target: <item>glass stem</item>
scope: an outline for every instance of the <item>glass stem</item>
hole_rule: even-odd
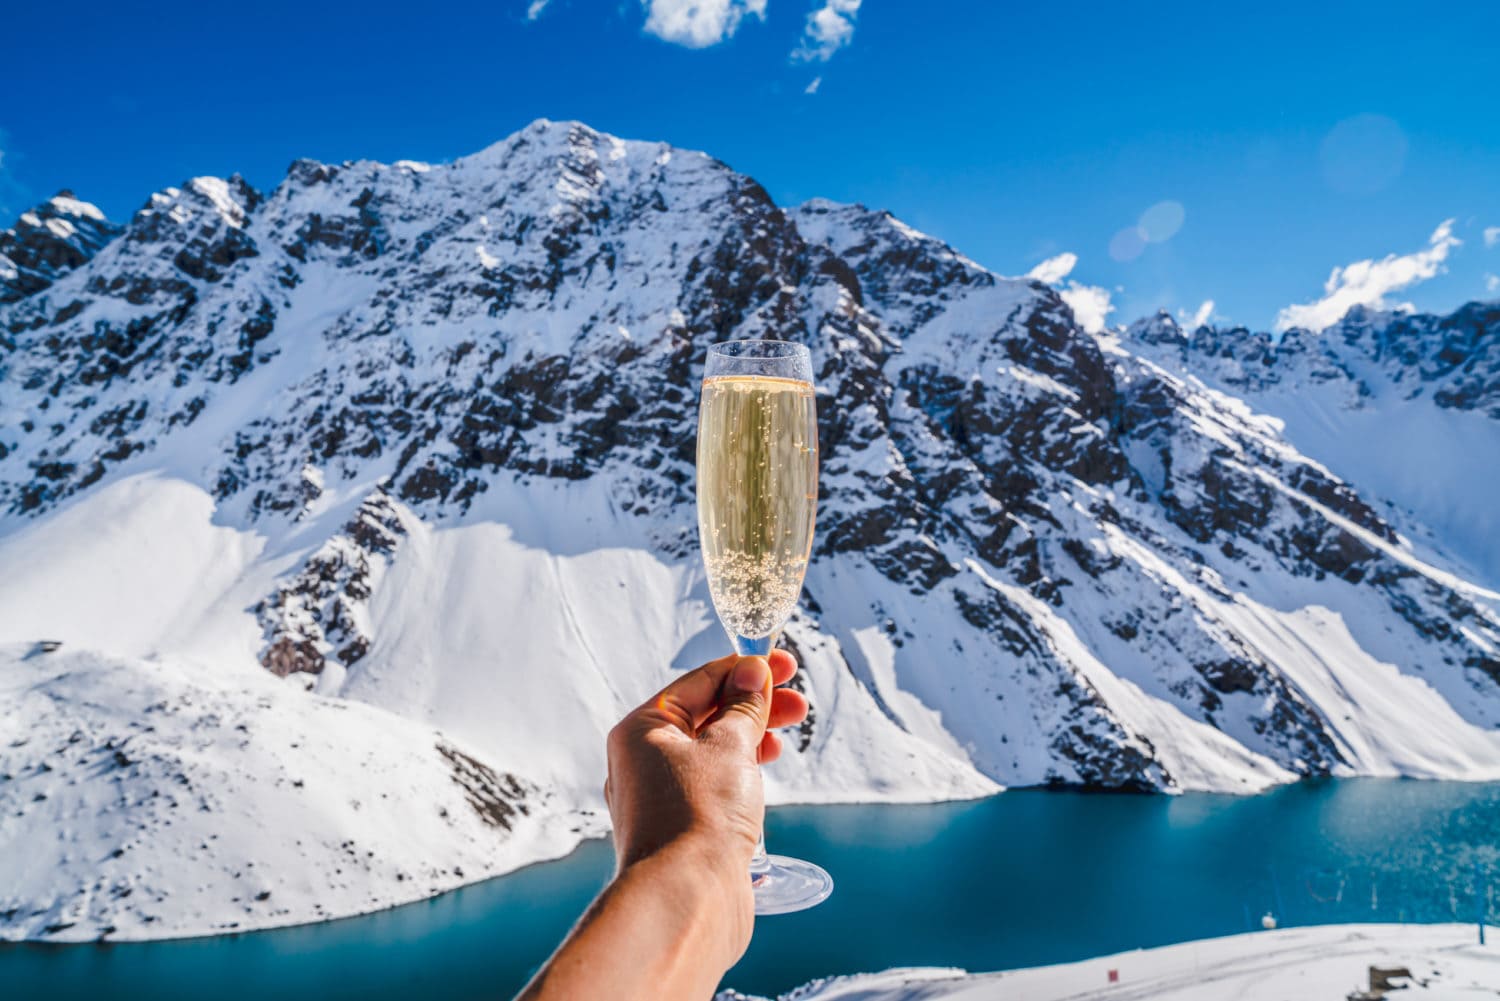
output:
[[[767,657],[772,650],[779,635],[779,631],[766,637],[750,638],[734,635],[734,644],[736,652],[739,656],[756,656]]]
[[[763,831],[757,842],[749,867],[752,879],[769,871],[770,865],[766,851]]]
[[[774,647],[779,635],[780,629],[768,636],[756,638],[750,638],[737,635],[733,637],[736,653],[740,656],[768,656]],[[764,834],[762,830],[750,863],[750,873],[753,881],[771,869],[766,851]]]

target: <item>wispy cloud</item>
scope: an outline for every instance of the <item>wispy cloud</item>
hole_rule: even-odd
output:
[[[1071,272],[1077,263],[1077,255],[1070,252],[1064,252],[1041,262],[1028,272],[1025,277],[1051,285],[1059,282]]]
[[[1111,301],[1111,293],[1106,288],[1084,285],[1072,280],[1059,294],[1064,302],[1069,306],[1080,326],[1089,333],[1098,333],[1105,329],[1107,315],[1116,309]]]
[[[822,80],[822,76],[817,76],[808,84],[804,90],[804,94],[811,95],[816,94],[820,87]]]
[[[1486,227],[1483,231],[1483,240],[1487,248],[1492,248],[1500,244],[1500,226]]]
[[[1190,328],[1195,330],[1203,326],[1209,321],[1212,316],[1215,304],[1214,300],[1208,299],[1203,302],[1195,312],[1190,320]]]
[[[691,48],[704,48],[720,43],[733,36],[746,14],[764,20],[767,0],[642,0],[648,12],[644,31],[665,41]]]
[[[551,0],[534,0],[528,5],[525,16],[528,22],[536,21],[548,6]]]
[[[1500,292],[1500,276],[1486,273],[1484,277],[1486,291],[1491,293]]]
[[[1379,309],[1388,308],[1387,295],[1433,277],[1444,270],[1444,263],[1452,250],[1462,243],[1452,233],[1454,219],[1443,221],[1432,234],[1425,249],[1406,255],[1391,254],[1380,260],[1366,259],[1333,269],[1324,287],[1324,296],[1310,303],[1288,306],[1277,315],[1276,328],[1280,330],[1301,327],[1317,332],[1335,324],[1352,306],[1361,305]]]
[[[810,13],[799,47],[793,53],[794,58],[806,61],[827,61],[840,49],[851,43],[855,28],[855,21],[863,0],[825,0],[824,4]]]

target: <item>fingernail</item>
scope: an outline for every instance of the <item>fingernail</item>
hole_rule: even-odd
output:
[[[767,683],[770,671],[767,661],[760,657],[745,657],[740,660],[733,670],[730,680],[730,686],[732,690],[744,693],[763,691]]]

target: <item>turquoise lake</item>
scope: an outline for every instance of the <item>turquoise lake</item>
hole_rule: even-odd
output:
[[[787,808],[773,811],[767,823],[770,849],[819,861],[833,873],[837,889],[828,903],[802,914],[761,919],[750,951],[725,979],[725,986],[770,994],[824,975],[911,965],[960,966],[979,971],[1060,962],[1104,953],[1245,931],[1269,910],[1285,925],[1371,921],[1473,921],[1481,905],[1493,921],[1500,912],[1500,785],[1347,779],[1294,786],[1256,797],[1110,795],[1022,790],[964,804]],[[545,957],[610,872],[609,845],[591,841],[571,856],[427,901],[359,918],[238,936],[136,944],[0,947],[0,996],[9,999],[194,999],[260,1001],[509,998]]]

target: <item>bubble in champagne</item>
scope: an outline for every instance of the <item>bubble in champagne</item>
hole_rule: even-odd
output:
[[[698,504],[705,565],[716,610],[727,628],[739,636],[756,639],[776,632],[793,612],[800,594],[813,537],[817,476],[816,450],[804,443],[817,440],[815,400],[809,384],[792,380],[745,376],[730,376],[704,380],[698,447]]]

